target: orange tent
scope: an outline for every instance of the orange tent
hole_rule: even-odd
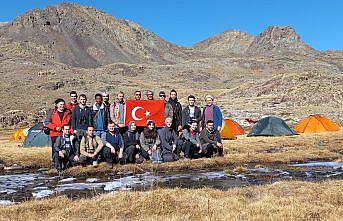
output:
[[[16,130],[12,135],[10,138],[10,141],[24,141],[26,136],[25,133],[26,132],[22,129],[18,129],[20,130]]]
[[[236,136],[239,135],[245,134],[245,131],[241,125],[240,125],[235,121],[231,119],[225,119],[223,123],[223,127],[220,133],[221,137],[225,139],[236,139]]]
[[[299,124],[295,126],[295,130],[299,133],[310,133],[339,131],[340,130],[339,126],[330,120],[320,115],[312,115],[308,117],[299,122]]]

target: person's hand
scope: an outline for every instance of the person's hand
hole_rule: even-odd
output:
[[[118,156],[119,159],[123,158],[123,152],[124,151],[120,150]]]
[[[197,143],[196,146],[199,147],[200,147],[200,143]]]
[[[136,147],[136,149],[140,149],[140,145],[137,144]]]
[[[123,128],[121,127],[125,127],[125,124],[120,124],[122,123],[118,124],[117,123],[118,127]]]
[[[178,131],[181,131],[182,130],[182,126],[180,124],[178,127]]]
[[[96,154],[94,153],[92,154],[90,154],[91,159],[92,158],[95,158]]]
[[[79,156],[77,155],[74,156],[74,161],[78,162],[79,160]]]
[[[173,151],[175,151],[176,147],[175,143],[173,146]]]
[[[151,155],[152,155],[152,151],[150,150],[148,150],[148,154]]]
[[[216,145],[219,147],[222,147],[222,143],[219,142],[218,141]]]
[[[112,147],[111,149],[111,153],[115,154],[116,152],[115,148]]]
[[[157,150],[157,146],[155,145],[150,149],[154,152]]]
[[[61,127],[58,127],[58,126],[54,129],[57,131],[61,131]]]
[[[59,156],[63,158],[64,158],[64,153],[61,151],[59,151]]]
[[[199,154],[202,153],[202,149],[200,147],[200,150],[198,152]]]

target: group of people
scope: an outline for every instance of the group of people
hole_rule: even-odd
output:
[[[106,161],[110,169],[114,164],[141,163],[147,160],[157,163],[176,161],[180,159],[180,153],[184,152],[184,160],[206,157],[211,157],[215,154],[223,157],[223,146],[219,132],[222,126],[222,114],[220,108],[214,104],[214,98],[210,94],[205,97],[206,104],[202,109],[195,105],[196,98],[192,95],[188,96],[188,104],[184,109],[178,101],[176,90],[171,90],[169,100],[163,90],[159,94],[159,99],[165,101],[165,108],[164,112],[165,124],[164,128],[157,128],[154,121],[148,121],[145,127],[138,127],[134,121],[125,125],[125,100],[123,91],[117,94],[117,101],[110,104],[109,93],[95,94],[95,103],[91,106],[87,106],[87,96],[83,94],[79,95],[74,91],[70,92],[70,102],[66,103],[62,98],[55,99],[55,108],[48,112],[44,124],[44,132],[50,135],[52,143],[52,158],[54,166],[57,170],[62,171],[71,166],[79,164],[84,165],[91,164],[95,167],[102,161]],[[142,95],[141,91],[135,91],[133,100],[142,100]],[[154,94],[149,90],[146,94],[148,100],[154,100]]]

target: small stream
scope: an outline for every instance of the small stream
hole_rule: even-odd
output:
[[[33,171],[25,170],[7,172],[0,175],[0,205],[7,205],[21,202],[33,199],[39,199],[53,196],[64,195],[72,199],[85,198],[92,197],[100,194],[109,193],[117,191],[134,191],[136,190],[145,191],[158,188],[199,188],[208,187],[223,190],[235,187],[239,187],[277,183],[287,180],[298,180],[314,182],[330,179],[343,179],[343,163],[329,162],[310,162],[312,163],[285,165],[276,165],[265,168],[250,168],[247,164],[247,169],[238,173],[233,173],[232,170],[227,170],[223,168],[218,168],[211,170],[197,170],[174,172],[147,172],[139,174],[128,173],[114,174],[86,177],[67,177],[51,176],[45,175],[44,170]]]

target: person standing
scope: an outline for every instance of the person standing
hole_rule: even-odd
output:
[[[109,111],[104,104],[103,101],[102,95],[98,93],[98,94],[95,95],[95,102],[92,108],[92,124],[94,127],[94,135],[99,136],[101,136],[102,133],[107,130],[107,126],[110,120],[110,115]]]
[[[78,97],[77,92],[73,91],[71,91],[70,94],[70,102],[65,105],[65,108],[70,110],[71,113],[73,111],[75,107],[77,107],[79,103],[78,104],[77,97]]]
[[[126,133],[124,132],[128,129],[127,128],[125,125],[125,105],[124,94],[123,92],[119,92],[117,96],[117,102],[113,103],[110,108],[110,118],[116,125],[118,127],[121,134]]]
[[[200,123],[202,118],[201,113],[201,109],[197,106],[195,106],[195,98],[193,95],[189,95],[191,96],[188,96],[188,106],[185,107],[182,111],[182,124],[183,128],[188,125],[195,120],[195,121]]]
[[[222,119],[223,121],[222,113],[219,107],[215,105],[214,104],[214,97],[210,95],[207,95],[205,98],[206,105],[203,109],[202,119],[201,124],[202,122],[202,128],[204,129],[206,126],[206,122],[208,122],[210,120],[214,122],[214,126],[215,130],[221,131],[222,125]]]
[[[168,101],[168,103],[172,106],[173,112],[172,124],[172,128],[176,131],[181,131],[182,129],[182,107],[180,103],[178,101],[177,94],[176,90],[172,89],[170,92],[170,97]]]
[[[164,91],[160,91],[159,94],[159,99],[164,101],[165,103],[164,119],[167,119],[165,118],[169,117],[173,119],[173,109],[172,105],[168,102],[167,103],[166,96],[166,95]]]
[[[51,158],[54,159],[55,152],[55,148],[54,147],[57,137],[58,137],[62,135],[62,130],[63,126],[70,125],[71,115],[71,114],[70,110],[65,108],[65,102],[63,99],[59,98],[55,100],[55,106],[54,110],[53,110],[47,114],[47,117],[44,123],[46,128],[48,128],[50,132],[49,136],[50,135],[52,143],[52,149]]]
[[[141,91],[137,90],[134,92],[134,96],[135,100],[141,100]]]
[[[154,94],[153,91],[149,90],[146,92],[147,101],[148,100],[154,100],[154,96],[153,98]]]
[[[103,98],[103,102],[105,106],[108,110],[110,109],[110,105],[111,105],[109,101],[110,100],[109,93],[105,92],[103,93],[102,94]]]
[[[79,97],[80,102],[78,106],[74,108],[72,112],[71,121],[71,125],[73,129],[75,134],[80,141],[83,136],[84,136],[86,131],[88,127],[92,125],[92,108],[86,105],[87,101],[87,98],[85,94],[81,94]]]

